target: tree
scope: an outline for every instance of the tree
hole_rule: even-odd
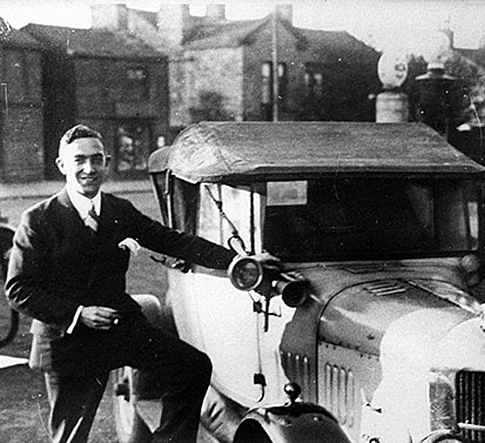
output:
[[[189,112],[194,123],[202,121],[227,121],[232,120],[229,113],[224,109],[224,98],[220,93],[213,91],[201,91],[199,94],[199,107],[190,107]]]

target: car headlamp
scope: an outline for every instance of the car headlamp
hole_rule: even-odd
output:
[[[261,263],[254,259],[248,256],[243,256],[245,257],[237,256],[231,263],[228,269],[228,275],[231,282],[237,289],[247,291],[254,290],[262,283],[263,277],[263,269]]]
[[[265,296],[270,297],[277,295],[281,295],[285,304],[290,307],[297,307],[303,304],[309,295],[309,285],[307,280],[295,273],[283,273],[271,271],[265,271],[260,262],[249,256],[237,256],[231,263],[228,269],[228,275],[231,282],[237,289],[246,291],[255,290]]]

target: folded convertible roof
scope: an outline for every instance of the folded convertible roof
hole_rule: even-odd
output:
[[[303,175],[336,173],[345,174],[415,174],[419,175],[434,174],[483,174],[485,169],[449,144],[446,139],[424,124],[416,123],[309,122],[203,122],[190,126],[180,133],[171,146],[157,150],[150,156],[150,172],[154,173],[169,169],[177,176],[190,182],[239,180],[244,179],[296,178]]]

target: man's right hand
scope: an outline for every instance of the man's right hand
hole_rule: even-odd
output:
[[[96,306],[87,306],[82,309],[79,320],[87,327],[95,329],[108,330],[115,326],[121,318],[119,312],[113,309],[108,307]]]

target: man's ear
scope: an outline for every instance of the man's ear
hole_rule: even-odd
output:
[[[64,175],[65,175],[65,171],[63,159],[61,157],[57,157],[55,161],[58,168],[60,172]]]

